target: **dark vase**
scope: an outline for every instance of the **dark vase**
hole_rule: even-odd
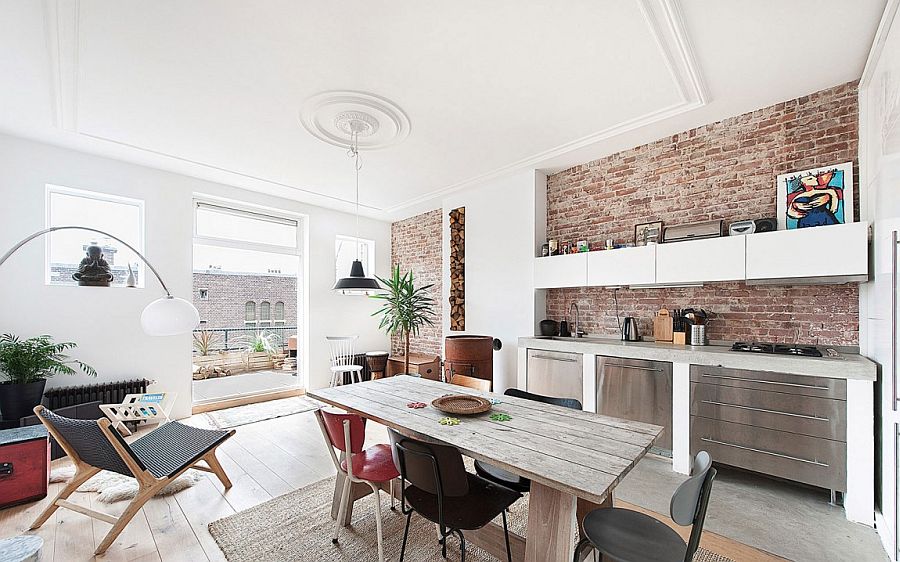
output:
[[[3,420],[17,420],[23,417],[33,415],[33,408],[41,403],[46,383],[46,379],[22,384],[12,383],[6,383],[0,384],[0,412]]]

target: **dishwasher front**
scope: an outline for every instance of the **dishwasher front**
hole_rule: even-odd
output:
[[[598,356],[596,368],[597,386],[597,412],[604,415],[663,426],[664,430],[653,445],[666,454],[671,454],[672,444],[672,422],[673,406],[672,383],[673,379],[672,363],[602,356]]]
[[[562,398],[573,398],[583,402],[583,355],[579,353],[556,352],[543,350],[529,349],[527,354],[526,377],[526,391],[541,395]]]

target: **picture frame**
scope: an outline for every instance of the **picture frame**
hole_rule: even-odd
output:
[[[659,243],[662,238],[663,225],[663,221],[655,221],[651,222],[636,224],[634,234],[634,246],[645,246],[649,243]]]
[[[777,175],[776,181],[776,202],[778,230],[789,230],[834,224],[845,224],[854,222],[854,202],[853,161],[839,164],[825,166]]]

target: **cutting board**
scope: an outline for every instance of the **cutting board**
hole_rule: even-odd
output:
[[[659,342],[673,342],[673,319],[670,315],[668,310],[662,308],[654,319],[654,327],[653,331],[655,340]]]

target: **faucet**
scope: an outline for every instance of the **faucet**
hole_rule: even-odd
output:
[[[580,314],[579,309],[577,303],[573,301],[570,305],[569,310],[569,316],[571,316],[572,308],[576,309],[575,310],[575,323],[573,333],[573,337],[580,338],[586,334],[581,328],[580,321]]]

